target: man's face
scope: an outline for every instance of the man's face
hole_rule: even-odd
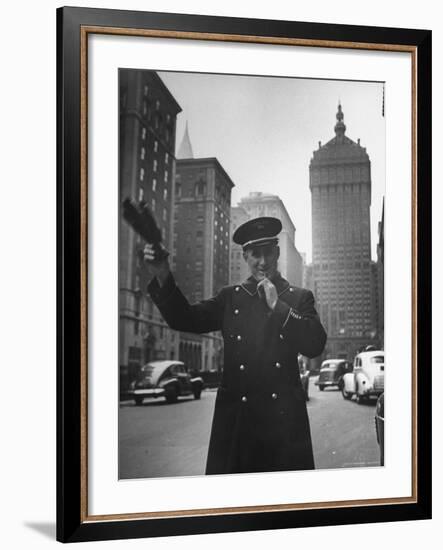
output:
[[[279,247],[275,244],[267,244],[267,245],[251,247],[246,249],[243,253],[244,258],[247,263],[251,273],[254,278],[259,281],[266,277],[267,278],[272,279],[277,271],[277,264],[279,256]]]

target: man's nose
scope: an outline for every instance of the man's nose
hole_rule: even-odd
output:
[[[258,259],[259,264],[263,265],[264,264],[266,259],[264,254],[260,254],[257,259]]]

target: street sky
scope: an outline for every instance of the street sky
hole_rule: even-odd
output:
[[[187,122],[195,158],[216,157],[235,184],[232,194],[232,205],[236,205],[240,199],[253,191],[275,194],[281,198],[296,228],[295,243],[298,250],[307,254],[307,261],[311,261],[312,248],[311,215],[311,195],[309,187],[309,162],[320,141],[324,144],[335,136],[334,129],[338,104],[341,102],[346,128],[346,135],[366,148],[371,162],[372,189],[371,228],[372,258],[376,258],[377,227],[380,219],[385,185],[385,118],[382,113],[383,83],[269,77],[168,72],[158,72],[161,78],[182,108],[177,120],[176,152],[178,152]]]

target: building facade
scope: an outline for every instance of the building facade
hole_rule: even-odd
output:
[[[378,339],[381,349],[384,349],[384,200],[383,203],[381,220],[378,225],[378,230],[377,257],[376,269],[377,273],[377,296],[378,300],[377,319],[377,333]]]
[[[371,201],[371,163],[365,148],[345,135],[346,130],[342,109],[339,103],[335,127],[335,137],[315,151],[310,163],[310,185],[312,204],[313,276],[320,316],[328,334],[328,339],[325,356],[353,359],[356,352],[366,345],[377,345],[373,301],[373,271],[371,265],[370,209]]]
[[[157,74],[153,71],[120,69],[119,74],[120,143],[119,152],[119,179],[120,205],[126,196],[149,205],[161,230],[165,247],[172,249],[172,216],[174,193],[176,118],[181,108]],[[120,388],[123,393],[130,382],[136,378],[140,366],[150,360],[178,357],[178,340],[167,326],[146,293],[148,274],[140,259],[140,252],[145,245],[120,216],[119,239],[119,342]]]
[[[230,249],[230,284],[233,285],[244,282],[250,275],[250,271],[248,265],[244,259],[242,246],[234,243],[231,238]],[[236,229],[241,225],[250,219],[250,217],[246,211],[240,206],[231,207],[231,235],[233,235]]]
[[[279,269],[281,273],[291,284],[301,287],[303,282],[303,260],[294,243],[295,235],[295,227],[281,199],[275,195],[259,192],[253,192],[241,199],[238,205],[246,212],[250,219],[264,216],[277,217],[282,223],[282,230],[279,236],[279,246],[280,250]]]
[[[176,170],[173,255],[173,270],[177,281],[183,293],[191,303],[212,297],[223,287],[229,284],[230,274],[230,245],[231,189],[235,185],[216,158],[186,158],[177,160]],[[204,335],[194,335],[187,333],[180,333],[179,357],[194,370],[222,370],[223,340],[219,333]]]

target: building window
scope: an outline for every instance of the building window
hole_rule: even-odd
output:
[[[145,140],[146,138],[146,128],[143,128],[142,131],[142,140]]]
[[[181,197],[181,184],[178,182],[176,182],[175,191],[175,193],[177,197]]]
[[[165,208],[163,210],[163,221],[166,221],[167,217],[167,212]]]
[[[144,190],[141,186],[139,189],[139,196],[138,198],[139,202],[143,201],[144,199]]]
[[[147,113],[147,105],[146,101],[143,101],[143,115],[146,115]]]
[[[155,212],[155,208],[156,204],[155,198],[153,198],[151,202],[152,210],[154,212]]]
[[[167,165],[169,161],[169,155],[166,151],[165,156],[165,164]]]
[[[159,110],[160,108],[160,101],[158,100],[156,100],[155,104],[156,110]]]
[[[153,162],[153,171],[155,172],[157,171],[157,167],[158,163],[156,159],[154,159]]]
[[[195,195],[200,196],[204,196],[206,193],[206,184],[205,182],[200,180],[200,181],[195,184]]]
[[[152,189],[155,193],[157,185],[157,181],[156,178],[153,178],[152,183]]]
[[[168,191],[166,187],[163,192],[163,198],[166,202],[168,195]]]
[[[145,98],[148,94],[148,87],[146,84],[144,87],[144,93],[143,91]]]
[[[141,150],[140,156],[141,160],[144,160],[145,159],[146,151],[145,147],[142,147]]]
[[[145,173],[145,172],[144,168],[141,168],[140,171],[140,175],[139,177],[140,181],[144,181]]]
[[[158,142],[156,139],[154,142],[154,152],[158,152]]]

